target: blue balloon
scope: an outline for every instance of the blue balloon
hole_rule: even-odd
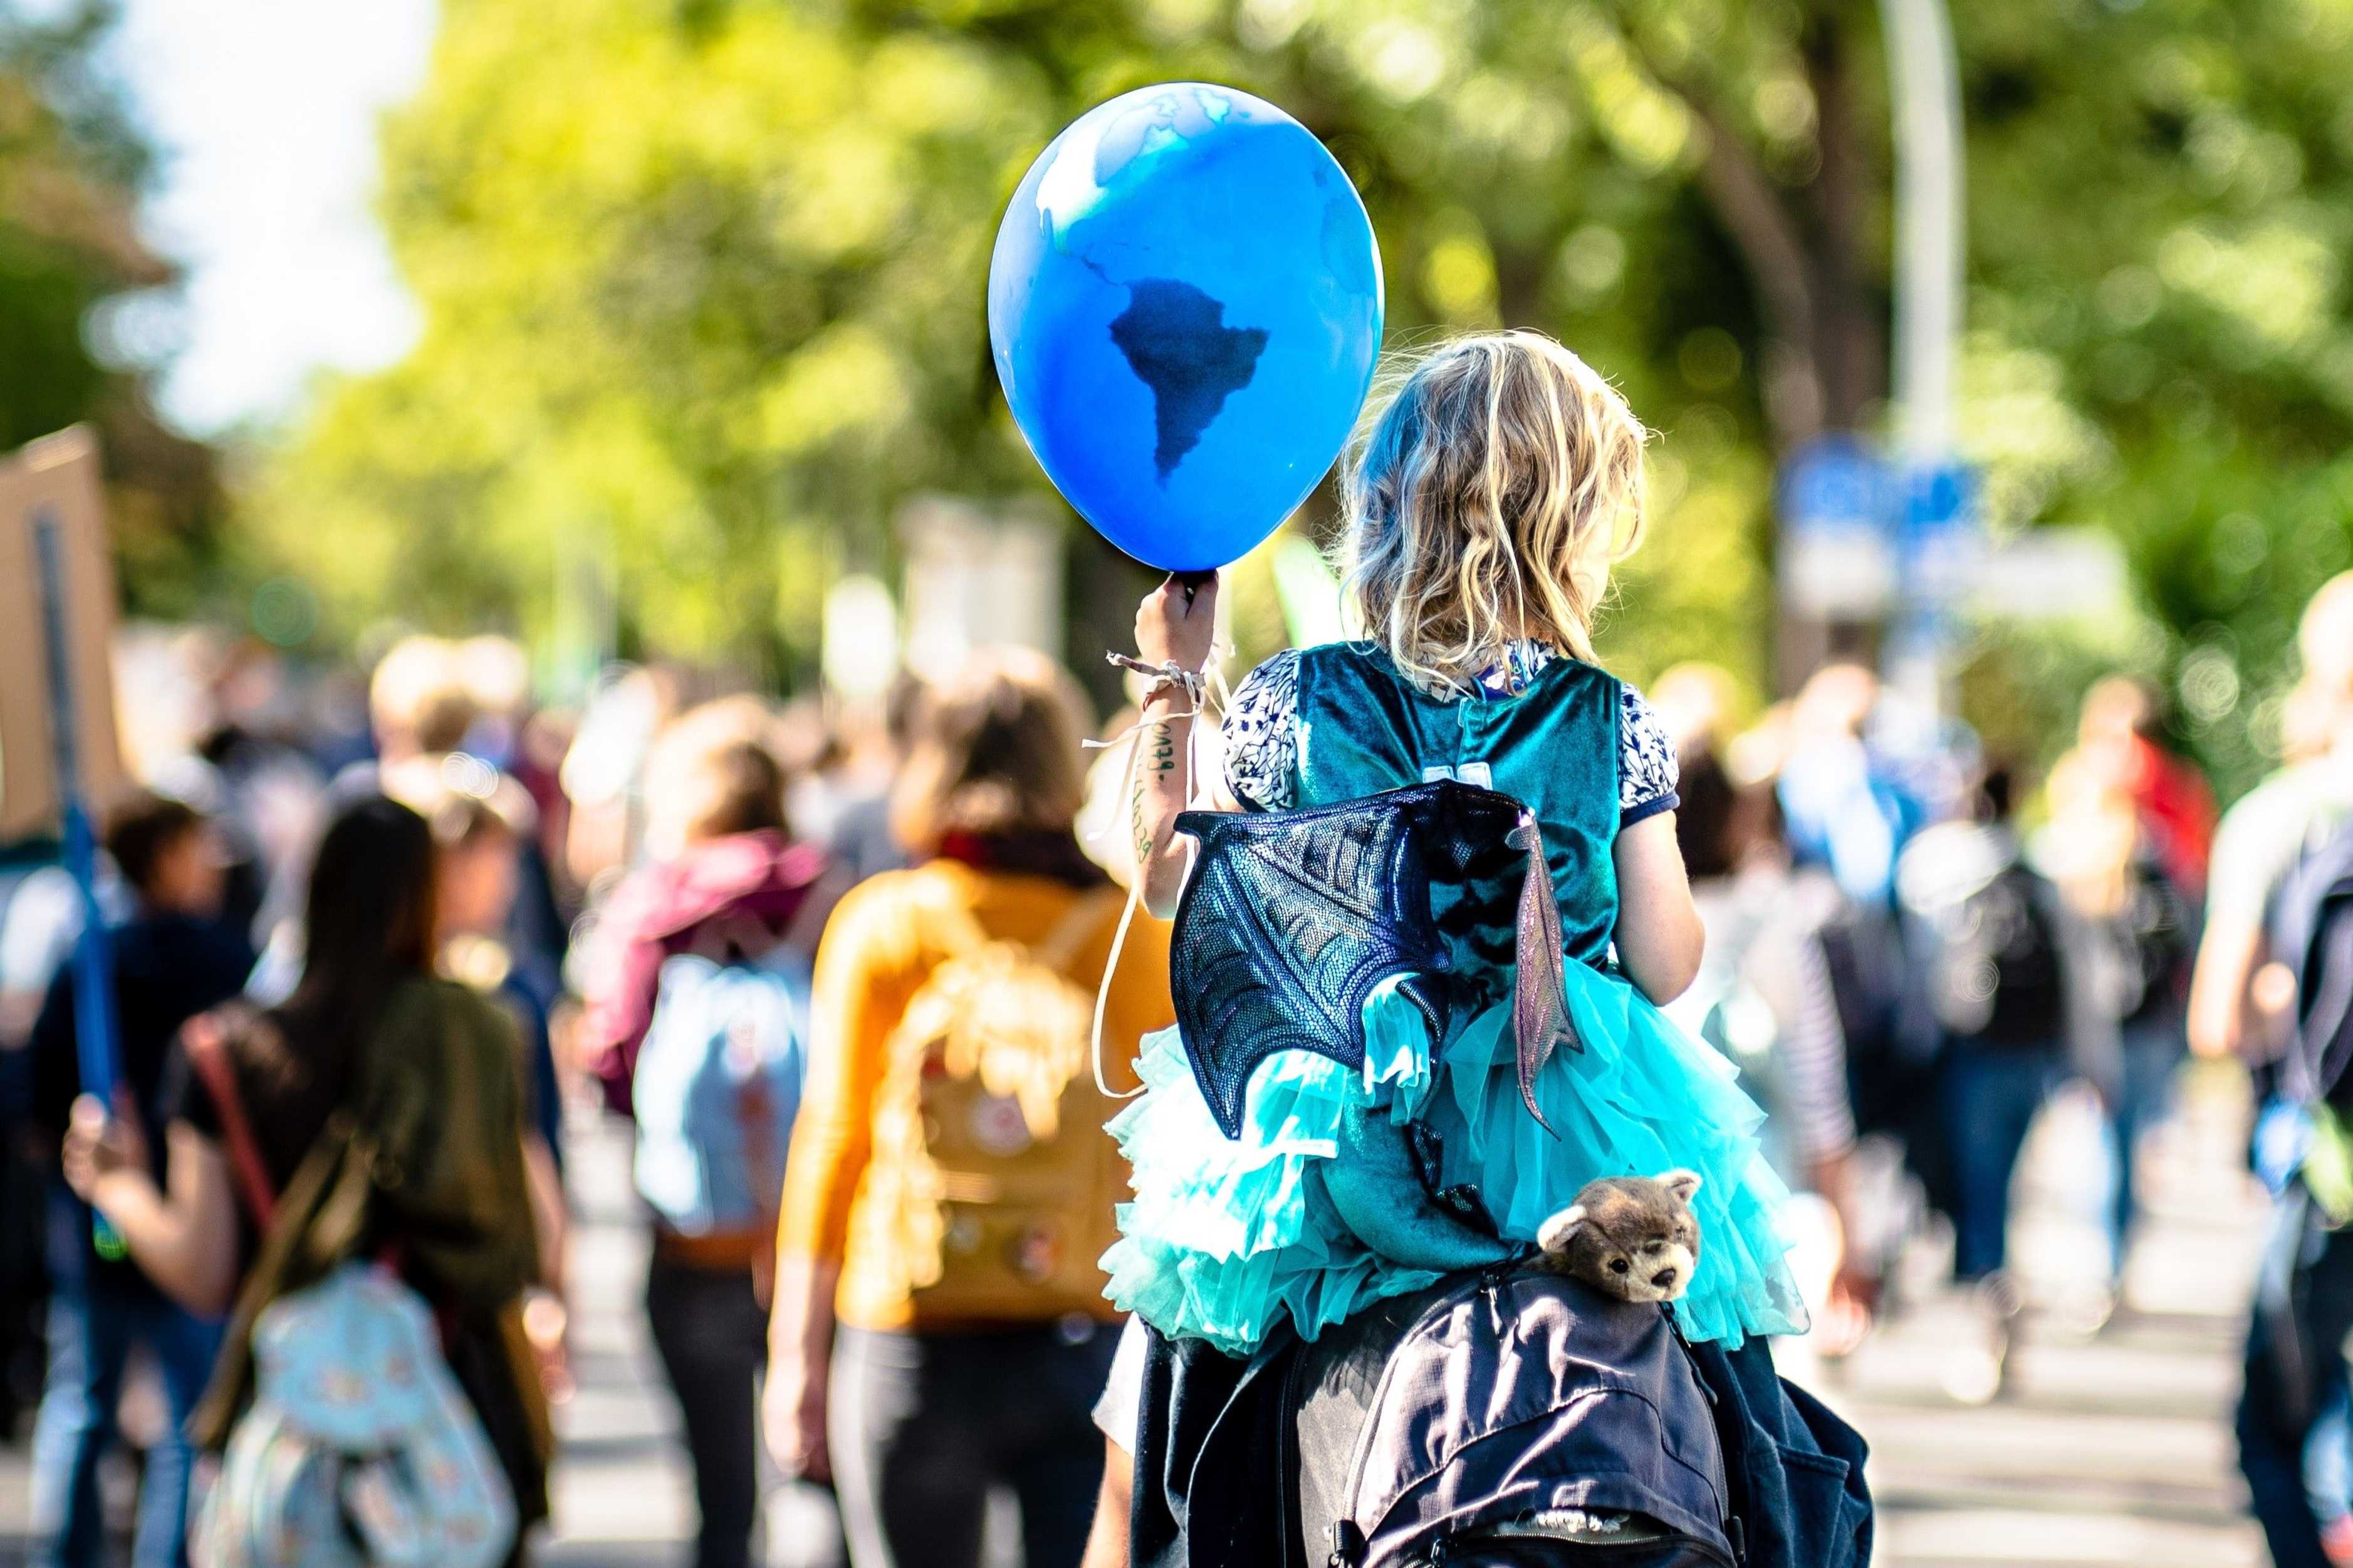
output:
[[[1203,572],[1235,561],[1271,532],[1313,490],[1344,446],[1371,384],[1382,335],[1383,288],[1377,246],[1362,202],[1336,162],[1311,132],[1278,108],[1230,88],[1184,82],[1141,89],[1100,105],[1067,127],[1029,168],[1003,218],[992,257],[987,310],[996,368],[1013,414],[1038,461],[1071,504],[1121,550],[1151,565],[1174,572]]]

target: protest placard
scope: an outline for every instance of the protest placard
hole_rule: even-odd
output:
[[[81,784],[87,804],[100,811],[121,785],[123,776],[116,729],[110,650],[116,621],[117,588],[109,552],[97,441],[88,426],[75,426],[0,458],[0,844],[56,835],[59,816],[45,584],[53,579],[58,596]],[[45,568],[42,534],[51,539],[52,562]]]

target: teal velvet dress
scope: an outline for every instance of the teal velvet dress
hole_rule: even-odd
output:
[[[1344,801],[1445,776],[1513,795],[1538,817],[1561,916],[1570,1015],[1582,1049],[1555,1051],[1534,1085],[1550,1131],[1523,1107],[1515,1069],[1508,974],[1490,974],[1492,1001],[1455,1014],[1440,1039],[1391,981],[1365,1002],[1366,1055],[1361,1072],[1309,1051],[1282,1051],[1261,1065],[1250,1082],[1240,1138],[1225,1137],[1202,1097],[1176,1029],[1146,1037],[1137,1066],[1146,1089],[1110,1127],[1134,1168],[1134,1201],[1120,1209],[1121,1240],[1103,1258],[1112,1299],[1170,1337],[1204,1339],[1230,1354],[1250,1354],[1284,1317],[1309,1339],[1374,1300],[1432,1284],[1440,1273],[1384,1253],[1340,1215],[1365,1211],[1349,1184],[1356,1119],[1420,1123],[1438,1139],[1441,1194],[1479,1204],[1504,1244],[1526,1243],[1594,1177],[1689,1168],[1704,1178],[1694,1204],[1704,1239],[1692,1283],[1674,1310],[1686,1336],[1737,1347],[1748,1335],[1803,1332],[1806,1319],[1777,1216],[1788,1194],[1761,1155],[1759,1111],[1724,1058],[1679,1028],[1609,964],[1618,905],[1612,844],[1622,825],[1673,805],[1671,757],[1640,700],[1603,670],[1530,644],[1515,645],[1475,696],[1437,697],[1409,682],[1378,648],[1345,643],[1283,654],[1244,681],[1228,724],[1229,783],[1246,807],[1281,810]],[[1451,955],[1463,967],[1482,963],[1467,947]]]

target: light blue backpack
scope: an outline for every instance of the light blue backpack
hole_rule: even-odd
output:
[[[232,1431],[219,1476],[197,1520],[192,1555],[207,1568],[489,1568],[505,1560],[514,1541],[518,1518],[510,1485],[481,1425],[443,1360],[430,1313],[419,1297],[377,1266],[355,1261],[262,1310],[253,1332],[257,1398]]]
[[[660,968],[656,1009],[635,1068],[632,1093],[638,1131],[634,1169],[635,1186],[667,1226],[686,1236],[763,1230],[773,1225],[784,1180],[786,1152],[803,1089],[807,988],[807,967],[796,948],[786,943],[755,962],[722,963],[694,953],[671,956]]]

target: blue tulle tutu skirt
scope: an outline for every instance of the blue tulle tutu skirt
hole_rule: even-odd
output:
[[[1366,1057],[1360,1071],[1306,1051],[1282,1051],[1261,1064],[1250,1084],[1241,1136],[1229,1140],[1213,1120],[1174,1027],[1145,1037],[1138,1066],[1146,1091],[1110,1124],[1134,1171],[1134,1201],[1120,1208],[1121,1240],[1103,1257],[1110,1299],[1169,1336],[1204,1339],[1230,1354],[1248,1355],[1285,1316],[1310,1340],[1372,1301],[1427,1287],[1440,1277],[1375,1255],[1339,1220],[1323,1184],[1347,1176],[1335,1166],[1345,1117],[1422,1118],[1442,1139],[1443,1185],[1475,1188],[1504,1238],[1527,1242],[1594,1177],[1689,1168],[1704,1178],[1694,1203],[1703,1242],[1691,1286],[1673,1310],[1686,1336],[1736,1347],[1749,1336],[1803,1332],[1807,1321],[1777,1216],[1788,1194],[1760,1152],[1761,1111],[1736,1085],[1731,1063],[1673,1024],[1622,978],[1575,962],[1567,965],[1567,1004],[1582,1050],[1555,1052],[1534,1085],[1551,1132],[1528,1117],[1518,1090],[1508,1002],[1476,1015],[1435,1052],[1419,1011],[1387,984],[1366,1002]]]

